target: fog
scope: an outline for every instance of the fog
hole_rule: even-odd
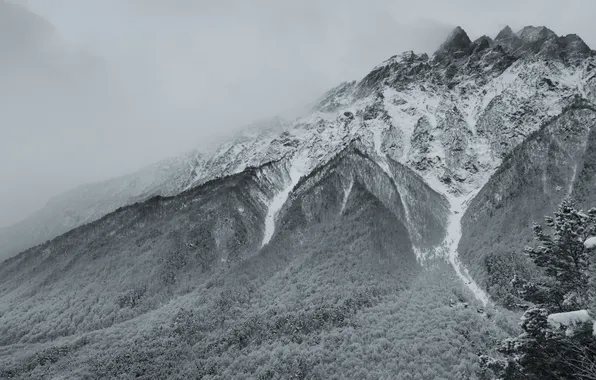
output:
[[[0,17],[0,119],[0,225],[13,224],[44,204],[49,197],[83,183],[93,182],[131,172],[160,159],[213,143],[255,120],[277,115],[293,118],[329,88],[343,81],[360,78],[383,59],[405,50],[432,53],[455,25],[461,25],[473,38],[485,34],[494,35],[507,23],[515,29],[529,24],[546,25],[560,34],[577,33],[591,46],[596,46],[595,27],[591,26],[596,3],[584,1],[568,1],[562,6],[560,1],[424,1],[326,1],[232,0],[228,1],[154,0],[13,0],[48,21],[31,17]],[[0,12],[8,12],[4,0],[0,0]]]

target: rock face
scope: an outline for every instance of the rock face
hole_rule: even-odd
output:
[[[434,54],[434,57],[436,61],[447,59],[458,59],[470,55],[474,48],[474,45],[464,30],[458,25],[450,34],[445,41]]]

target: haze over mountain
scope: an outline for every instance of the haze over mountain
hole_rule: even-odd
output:
[[[80,185],[126,175],[164,159],[207,146],[254,121],[280,114],[296,115],[304,110],[306,104],[343,79],[362,76],[369,67],[395,51],[411,48],[434,49],[450,28],[431,21],[412,26],[400,24],[377,8],[359,12],[360,26],[347,26],[356,14],[351,11],[343,17],[328,9],[321,15],[317,7],[311,12],[273,7],[267,12],[258,12],[253,8],[209,6],[184,10],[182,2],[96,1],[49,0],[45,1],[16,1],[46,19],[43,23],[52,25],[52,48],[44,47],[44,53],[51,53],[55,68],[68,82],[57,77],[41,86],[31,80],[21,80],[18,86],[30,93],[43,86],[49,94],[16,99],[4,104],[3,125],[14,125],[4,131],[0,159],[15,162],[0,173],[6,184],[0,191],[0,227],[15,224],[42,206],[52,197]],[[389,35],[405,35],[412,30],[417,35],[389,42],[383,38]],[[90,59],[94,69],[87,68]]]
[[[14,164],[2,167],[3,186],[0,195],[0,226],[13,225],[40,208],[52,197],[78,186],[128,174],[159,161],[210,144],[211,137],[225,136],[254,121],[285,113],[295,114],[326,90],[342,81],[361,78],[373,66],[387,57],[403,51],[433,52],[456,23],[462,23],[473,40],[483,34],[495,35],[508,22],[516,31],[527,24],[548,25],[559,34],[578,33],[593,47],[596,43],[588,14],[595,11],[591,3],[571,0],[562,8],[553,0],[491,3],[463,0],[445,4],[430,0],[412,2],[379,0],[363,2],[309,1],[297,3],[262,0],[251,4],[235,0],[212,4],[204,1],[70,0],[11,0],[27,7],[47,20],[52,26],[55,45],[60,45],[60,57],[84,54],[101,60],[102,71],[108,71],[108,76],[93,72],[101,86],[78,85],[75,98],[66,102],[64,95],[53,99],[59,110],[50,112],[42,103],[40,112],[4,112],[17,127],[5,130],[0,159]],[[91,75],[88,69],[79,68],[78,80]],[[49,87],[58,86],[50,93],[65,92],[55,80]],[[82,103],[86,106],[68,107],[69,103]],[[17,105],[16,109],[36,107]]]
[[[104,135],[106,125],[116,126],[131,122],[132,104],[128,95],[103,60],[83,50],[66,45],[56,38],[55,29],[49,22],[19,6],[3,0],[0,4],[0,75],[3,85],[0,91],[0,122],[2,126],[3,137],[0,141],[1,159],[5,163],[0,169],[2,184],[0,195],[2,199],[0,225],[12,224],[43,205],[48,197],[78,183],[83,178],[90,182],[99,175],[77,162],[77,157],[93,154],[96,161],[109,159],[95,150],[95,146],[108,136]],[[80,177],[73,183],[72,176]],[[141,121],[143,116],[138,116],[136,121]],[[88,174],[81,176],[87,170]]]
[[[77,190],[46,211],[66,229],[102,217],[0,263],[0,376],[27,379],[54,377],[82,378],[327,379],[441,379],[480,378],[478,354],[490,350],[494,341],[516,334],[516,315],[505,308],[513,306],[506,294],[514,272],[535,276],[535,269],[522,254],[534,220],[551,212],[562,199],[572,194],[583,207],[596,204],[593,150],[596,122],[596,55],[578,35],[560,36],[546,27],[529,26],[515,32],[506,26],[495,38],[484,36],[473,41],[461,27],[455,28],[432,56],[406,52],[385,60],[358,81],[341,83],[318,100],[308,114],[293,121],[274,120],[244,131],[211,151],[193,153],[149,170],[146,182],[140,174]],[[68,204],[73,206],[74,224],[59,213]],[[81,203],[73,203],[74,194],[85,194]]]

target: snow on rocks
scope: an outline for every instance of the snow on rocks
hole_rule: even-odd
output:
[[[565,334],[568,336],[572,336],[574,333],[576,328],[581,325],[593,321],[593,319],[590,314],[587,310],[578,310],[576,311],[566,312],[560,313],[550,314],[547,318],[549,325],[552,329],[559,329],[566,328]]]
[[[272,199],[268,207],[268,210],[265,219],[265,230],[261,246],[265,246],[271,239],[275,230],[275,219],[278,213],[286,202],[290,193],[302,177],[307,170],[309,161],[308,158],[307,151],[302,151],[293,158],[288,173],[289,177],[289,181]]]
[[[489,298],[486,292],[481,288],[477,284],[470,275],[468,271],[460,261],[458,251],[458,246],[462,236],[461,221],[468,202],[476,195],[473,193],[465,197],[452,197],[449,199],[451,206],[451,213],[448,218],[446,238],[444,244],[444,248],[446,251],[447,258],[453,267],[457,275],[474,295],[474,296],[485,308],[489,303]]]
[[[350,194],[354,184],[354,181],[352,177],[348,186],[345,190],[344,188],[344,197],[342,201],[342,205],[340,210],[340,214],[343,214],[344,211]]]
[[[312,113],[280,127],[244,136],[220,149],[196,169],[197,175],[192,185],[243,170],[247,166],[254,167],[293,156],[288,175],[283,184],[276,185],[278,192],[269,202],[262,245],[268,244],[274,233],[276,216],[286,202],[298,180],[311,168],[299,158],[308,156],[310,165],[322,165],[352,142],[358,140],[378,156],[378,163],[392,180],[401,196],[407,195],[391,173],[388,157],[408,167],[424,178],[428,185],[449,201],[452,211],[447,221],[447,234],[443,244],[444,256],[453,266],[457,274],[484,306],[489,303],[488,296],[473,280],[459,258],[457,250],[461,236],[461,221],[469,202],[501,163],[501,158],[549,118],[557,114],[576,95],[587,95],[593,87],[588,66],[594,59],[590,58],[581,66],[568,65],[564,62],[541,59],[518,59],[502,70],[487,61],[477,68],[473,65],[460,67],[451,86],[446,86],[432,78],[442,75],[443,67],[427,57],[408,54],[390,59],[361,81],[343,84],[328,93]],[[350,185],[345,183],[342,213],[350,191]],[[456,138],[455,127],[466,135],[465,141]],[[410,217],[408,200],[404,199],[406,219]],[[457,150],[463,153],[450,160],[449,153]],[[424,261],[426,253],[417,252],[418,260]],[[596,246],[596,238],[587,242],[592,247]],[[519,116],[519,109],[531,110]]]

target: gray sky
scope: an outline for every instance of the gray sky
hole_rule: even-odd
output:
[[[567,0],[563,6],[559,0],[441,1],[364,0],[360,1],[282,0],[12,0],[28,7],[49,21],[55,28],[54,44],[51,48],[50,75],[46,67],[0,68],[13,85],[9,93],[0,91],[0,162],[0,225],[12,224],[43,205],[49,197],[74,186],[131,172],[160,159],[187,151],[255,120],[270,116],[295,114],[329,88],[345,80],[359,79],[385,58],[405,50],[432,53],[455,25],[461,25],[473,38],[485,34],[494,36],[506,23],[517,29],[525,25],[546,25],[559,34],[577,33],[592,47],[596,47],[596,27],[592,26],[596,1]]]

